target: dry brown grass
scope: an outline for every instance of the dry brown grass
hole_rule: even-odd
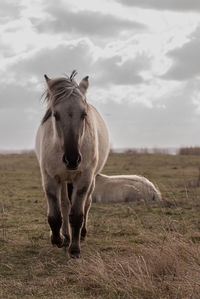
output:
[[[159,185],[165,202],[148,204],[144,202],[109,205],[93,204],[89,217],[89,234],[86,242],[82,244],[82,254],[81,259],[77,260],[70,259],[64,251],[51,246],[49,239],[49,230],[46,218],[46,206],[41,188],[39,171],[34,155],[8,155],[0,156],[0,190],[1,194],[0,213],[0,298],[4,299],[27,298],[65,298],[69,299],[98,298],[112,298],[181,299],[200,299],[200,220],[199,215],[200,203],[200,189],[196,183],[198,172],[198,157],[192,157],[160,155],[144,155],[124,154],[112,154],[109,159],[104,172],[108,174],[125,173],[135,173],[145,175]]]
[[[85,259],[78,261],[69,261],[68,269],[72,274],[72,282],[79,281],[79,287],[83,290],[88,289],[94,298],[158,298],[162,299],[167,298],[199,298],[200,290],[199,274],[200,266],[200,257],[199,246],[189,244],[171,234],[167,234],[165,239],[162,244],[152,245],[149,239],[149,245],[141,246],[135,252],[130,248],[122,252],[115,250],[111,252],[103,253],[96,252]]]

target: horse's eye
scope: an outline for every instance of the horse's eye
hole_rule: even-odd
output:
[[[85,119],[85,118],[87,115],[86,111],[85,113],[84,111],[81,115],[81,119]]]
[[[54,112],[53,115],[54,116],[56,121],[60,120],[59,119],[59,114],[56,112]]]

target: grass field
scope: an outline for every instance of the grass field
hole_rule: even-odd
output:
[[[199,156],[180,156],[141,154],[114,154],[110,155],[103,173],[108,174],[139,174],[145,176],[159,186],[164,199],[163,203],[149,203],[144,202],[110,205],[93,204],[89,216],[89,231],[87,239],[82,245],[81,259],[70,259],[65,251],[51,246],[49,236],[49,229],[46,217],[46,203],[41,187],[39,169],[34,154],[24,154],[0,155],[0,298],[4,299],[9,298],[65,298],[69,299],[88,298],[143,298],[150,299],[181,298],[200,298],[200,188],[198,183],[200,160]]]

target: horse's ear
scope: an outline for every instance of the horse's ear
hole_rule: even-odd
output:
[[[87,76],[83,78],[79,84],[79,87],[81,91],[83,94],[84,96],[86,94],[89,84],[89,80],[88,82],[89,76]]]
[[[51,79],[45,74],[44,73],[44,77],[46,81],[46,82],[48,86]]]

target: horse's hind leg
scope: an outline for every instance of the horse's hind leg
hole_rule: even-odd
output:
[[[67,186],[65,182],[61,184],[61,208],[63,220],[62,227],[62,233],[64,237],[64,242],[63,246],[68,247],[70,242],[70,238],[69,223],[69,216],[70,204],[68,196],[66,190]]]
[[[43,176],[43,182],[44,190],[46,195],[48,207],[48,222],[50,226],[52,234],[51,235],[51,243],[57,245],[57,247],[62,247],[63,245],[63,239],[61,233],[60,235],[60,230],[62,223],[62,218],[60,208],[59,196],[60,190],[60,185],[58,181],[49,177],[50,176],[47,175]]]
[[[85,238],[87,233],[87,224],[88,216],[92,201],[92,194],[94,190],[95,185],[95,181],[93,179],[93,183],[92,181],[88,194],[87,199],[85,203],[84,212],[84,216],[83,225],[81,231],[81,241],[84,241]]]
[[[84,216],[83,225],[81,231],[81,241],[84,241],[85,238],[87,233],[87,226],[88,214],[91,206],[92,200],[92,194],[94,190],[94,185],[95,187],[94,180],[91,184],[88,194],[85,204],[84,211]]]
[[[92,202],[92,197],[91,195],[89,196],[88,197],[85,204],[84,212],[84,216],[83,225],[81,231],[81,241],[84,241],[87,233],[87,223],[89,210]]]

